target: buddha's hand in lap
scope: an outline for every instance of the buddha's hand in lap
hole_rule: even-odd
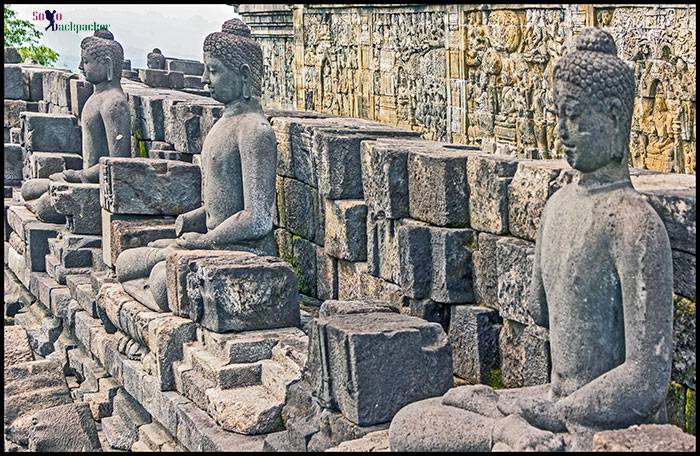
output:
[[[499,404],[499,410],[506,414],[515,414],[521,417],[531,425],[537,428],[553,432],[566,432],[566,427],[563,418],[561,407],[558,407],[557,403],[545,398],[539,397],[526,397],[517,398],[515,402],[507,404],[507,406]]]
[[[562,451],[564,448],[564,443],[561,436],[549,431],[540,429],[531,425],[519,415],[510,415],[497,421],[494,425],[492,433],[492,443],[495,448],[499,449],[503,449],[507,448],[511,451]]]
[[[76,170],[67,169],[62,172],[63,177],[66,181],[67,182],[74,183],[78,183],[82,182],[81,177],[81,172]]]
[[[199,233],[192,232],[188,232],[181,235],[177,240],[177,245],[183,248],[192,250],[197,249],[213,249],[213,243],[208,235]]]

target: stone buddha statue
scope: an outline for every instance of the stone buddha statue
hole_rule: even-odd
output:
[[[159,48],[154,48],[151,52],[147,54],[147,67],[150,69],[155,69],[164,70],[166,61],[164,56]]]
[[[94,87],[93,93],[86,101],[81,114],[82,151],[83,157],[83,170],[67,170],[52,175],[47,179],[32,179],[23,186],[22,193],[25,200],[32,200],[40,197],[44,199],[36,206],[37,216],[44,221],[53,221],[47,218],[54,218],[47,192],[51,181],[99,183],[99,160],[101,156],[129,157],[131,145],[130,132],[130,117],[127,99],[121,87],[121,71],[123,60],[123,50],[121,45],[115,41],[112,33],[106,30],[97,30],[93,36],[86,37],[81,43],[81,61],[79,67],[85,77]]]
[[[225,104],[223,115],[214,125],[204,140],[201,155],[203,205],[197,209],[179,216],[176,220],[176,240],[169,239],[152,242],[149,246],[125,250],[118,258],[115,265],[118,280],[125,284],[124,289],[146,305],[164,310],[168,309],[165,287],[165,258],[177,249],[241,250],[263,255],[276,255],[276,248],[272,231],[275,206],[275,190],[277,147],[274,131],[265,116],[260,103],[262,67],[262,48],[251,37],[250,29],[238,18],[223,23],[222,31],[207,35],[203,45],[205,69],[202,81],[208,85],[213,98]],[[125,283],[146,277],[132,286]]]
[[[576,180],[551,196],[546,205],[538,230],[528,309],[536,324],[549,330],[551,353],[551,383],[521,388],[496,390],[482,384],[453,388],[442,397],[414,403],[402,409],[394,418],[389,431],[392,451],[588,450],[595,432],[666,421],[665,399],[671,372],[672,346],[672,263],[669,239],[660,217],[631,184],[627,162],[635,85],[634,71],[618,58],[614,39],[601,29],[587,28],[576,38],[575,48],[554,64],[553,87],[560,139],[569,164],[579,172]]]

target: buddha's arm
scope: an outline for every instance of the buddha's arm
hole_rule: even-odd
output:
[[[253,132],[252,138],[243,138],[239,144],[243,181],[244,209],[229,217],[207,235],[215,246],[228,244],[253,239],[258,239],[269,233],[272,228],[272,211],[274,206],[276,170],[276,141],[273,130],[268,126],[262,126]]]
[[[175,229],[175,233],[178,237],[186,232],[206,233],[207,229],[206,224],[206,211],[204,205],[198,208],[180,215],[176,218]]]
[[[535,253],[533,263],[533,268],[528,299],[528,310],[535,323],[539,326],[549,328],[548,313],[548,307],[544,288],[542,280],[541,263],[541,241],[546,211],[544,211],[542,216],[536,237]]]
[[[131,145],[130,132],[130,121],[128,113],[128,104],[125,100],[115,104],[101,112],[107,138],[109,157],[130,157],[130,149]],[[83,182],[99,182],[99,163],[81,171],[81,178]]]
[[[668,236],[661,221],[650,207],[649,222],[629,228],[612,247],[620,281],[623,306],[626,358],[624,363],[595,379],[558,403],[565,420],[587,426],[629,425],[645,421],[665,400],[671,370],[672,324],[672,261]]]

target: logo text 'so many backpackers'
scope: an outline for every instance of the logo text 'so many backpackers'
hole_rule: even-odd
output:
[[[42,21],[46,20],[48,23],[44,30],[47,31],[50,29],[55,32],[56,28],[56,22],[63,20],[63,14],[54,10],[50,10],[48,9],[43,12],[37,11],[33,11],[32,16],[33,21]]]
[[[71,31],[77,33],[87,31],[94,31],[102,29],[108,30],[110,26],[109,24],[102,24],[94,22],[90,24],[86,23],[74,23],[71,21],[68,23],[60,23],[63,19],[63,14],[55,10],[48,10],[48,9],[43,12],[37,11],[33,11],[32,16],[32,21],[48,21],[48,25],[43,29],[46,31]]]

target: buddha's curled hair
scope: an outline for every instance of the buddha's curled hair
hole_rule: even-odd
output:
[[[249,27],[239,19],[232,19],[225,22],[222,26],[222,31],[209,34],[204,40],[203,51],[219,59],[228,67],[237,71],[242,64],[248,64],[250,68],[251,80],[251,91],[253,96],[259,97],[261,93],[261,82],[263,70],[263,59],[261,45],[251,38],[251,32]]]
[[[554,66],[553,73],[553,79],[570,83],[580,89],[578,94],[582,99],[597,102],[604,106],[608,105],[613,98],[617,98],[621,105],[624,123],[629,131],[631,124],[635,91],[635,78],[633,70],[617,56],[617,48],[611,35],[601,29],[595,28],[584,28],[576,38],[575,49],[564,54]]]
[[[105,29],[101,29],[94,32],[94,34],[83,39],[81,43],[81,49],[88,55],[100,62],[107,62],[107,57],[111,58],[113,67],[113,75],[120,79],[122,68],[124,55],[122,46],[115,40],[113,34],[109,31]]]

